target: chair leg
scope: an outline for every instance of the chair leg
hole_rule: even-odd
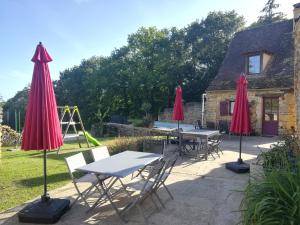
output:
[[[161,199],[156,192],[156,189],[153,193],[156,197],[162,206],[164,209],[165,207],[165,206]]]
[[[162,183],[162,184],[166,190],[172,200],[174,200],[174,198],[170,191],[164,183]]]
[[[152,195],[150,195],[150,198],[153,203],[155,206],[158,211],[159,209],[159,208]]]
[[[148,221],[142,209],[138,203],[136,206],[138,208],[139,212],[143,218],[145,224],[147,225],[148,223]]]
[[[75,188],[76,189],[79,196],[76,198],[76,201],[79,200],[80,197],[84,202],[86,205],[87,206],[90,208],[90,206],[87,201],[83,193],[81,192],[80,191],[76,184],[74,184]],[[89,188],[84,191],[85,193],[87,190],[87,195],[93,187],[93,186]]]
[[[214,158],[212,159],[216,159],[213,154],[213,152],[211,148],[209,150],[209,154]]]
[[[220,158],[220,155],[218,151],[218,148],[215,148],[215,152],[216,152],[219,158]]]
[[[221,148],[219,146],[218,148],[218,152],[219,150],[222,154],[223,156],[223,152]]]

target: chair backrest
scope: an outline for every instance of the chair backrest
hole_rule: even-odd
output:
[[[69,172],[72,178],[73,178],[73,171],[74,173],[76,169],[85,165],[86,165],[86,162],[82,153],[79,153],[72,156],[68,157],[65,158],[66,163],[68,167]]]
[[[163,153],[164,157],[168,157],[170,155],[174,155],[175,153],[179,152],[179,145],[177,144],[169,144],[166,142],[164,142],[164,144]]]
[[[161,176],[160,176],[162,171],[164,167],[165,162],[162,158],[157,161],[158,162],[153,163],[148,174],[146,178],[146,180],[142,189],[141,190],[140,195],[143,195],[144,193],[149,191],[153,189],[153,188],[157,183],[159,180]],[[150,181],[151,179],[151,183],[149,183]]]
[[[92,149],[91,150],[92,156],[94,160],[94,161],[98,161],[102,159],[104,159],[110,157],[110,154],[108,150],[107,146],[103,146],[99,147],[96,148]]]
[[[168,177],[171,173],[172,170],[175,165],[176,162],[178,158],[178,154],[174,154],[174,155],[163,160],[165,160],[165,161],[163,169],[162,169],[158,179],[154,187],[155,189],[159,187]]]
[[[222,140],[223,136],[223,134],[219,133],[221,134],[216,135],[211,138],[211,141],[215,142],[216,144],[220,144]]]

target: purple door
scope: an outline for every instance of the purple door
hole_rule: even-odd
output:
[[[271,136],[278,135],[278,121],[279,101],[278,97],[264,97],[263,100],[263,113],[262,130],[262,134],[264,135]]]

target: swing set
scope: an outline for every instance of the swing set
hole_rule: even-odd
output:
[[[63,141],[68,140],[72,140],[76,139],[78,143],[80,148],[82,148],[81,139],[80,137],[84,137],[86,143],[88,148],[90,147],[89,141],[88,140],[87,133],[85,130],[80,114],[79,110],[77,106],[58,106],[58,109],[60,117],[60,124],[62,132],[63,140]],[[72,128],[74,132],[70,133],[69,132],[70,128]],[[59,154],[61,148],[57,149],[57,154]],[[78,132],[78,128],[80,128],[82,132]]]

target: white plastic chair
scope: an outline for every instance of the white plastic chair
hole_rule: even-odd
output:
[[[107,146],[103,146],[99,147],[96,148],[92,149],[91,150],[92,156],[94,160],[94,161],[98,161],[102,159],[104,159],[110,157],[110,154],[108,150]]]
[[[69,173],[76,190],[78,194],[78,196],[72,204],[72,205],[76,203],[79,198],[83,198],[82,199],[87,206],[90,207],[90,206],[87,200],[88,195],[89,195],[93,188],[94,188],[99,191],[100,195],[101,194],[101,190],[97,187],[98,182],[99,182],[97,178],[94,174],[86,174],[79,178],[75,178],[74,175],[75,170],[87,164],[84,158],[82,153],[79,153],[72,156],[65,158],[66,163],[68,167]],[[78,186],[79,183],[89,183],[90,185],[89,187],[82,191],[81,192]]]

